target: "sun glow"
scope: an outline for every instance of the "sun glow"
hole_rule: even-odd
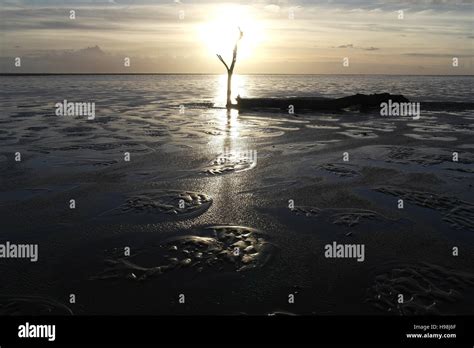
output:
[[[254,55],[256,50],[263,38],[263,28],[261,24],[253,15],[248,6],[239,6],[225,5],[217,8],[215,12],[210,16],[210,20],[199,27],[199,35],[201,39],[212,54],[221,54],[227,60],[231,58],[233,49],[236,41],[239,35],[239,28],[243,31],[244,35],[242,39],[239,43],[238,56],[238,60],[246,59]]]

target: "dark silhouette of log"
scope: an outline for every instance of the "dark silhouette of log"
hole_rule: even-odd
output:
[[[238,110],[267,108],[272,109],[287,110],[291,104],[297,110],[330,111],[336,111],[348,108],[356,108],[362,111],[367,111],[371,109],[380,107],[380,103],[386,102],[390,99],[393,102],[409,102],[408,99],[401,95],[392,95],[388,93],[366,95],[360,94],[334,99],[319,97],[266,98],[243,98],[237,97],[237,106]]]
[[[233,56],[232,61],[230,67],[228,66],[220,54],[216,54],[219,59],[224,65],[227,71],[227,97],[226,108],[228,109],[232,108],[233,105],[231,99],[231,87],[232,77],[236,62],[237,58],[238,43],[242,39],[243,35],[242,31],[239,26],[239,36],[235,44],[233,51]]]

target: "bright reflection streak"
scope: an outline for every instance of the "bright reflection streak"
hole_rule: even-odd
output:
[[[235,98],[239,95],[243,97],[247,92],[245,87],[247,82],[247,76],[234,74],[232,77],[232,88],[231,86],[232,94],[232,101],[235,102]],[[219,75],[218,82],[215,97],[216,104],[219,106],[224,106],[226,102],[227,82],[227,74]]]
[[[223,134],[222,136],[228,139],[233,139],[240,138],[240,134],[241,126],[238,116],[239,116],[238,110],[234,109],[230,109],[232,110],[227,110],[217,113],[217,120],[220,124],[220,128],[224,130]]]

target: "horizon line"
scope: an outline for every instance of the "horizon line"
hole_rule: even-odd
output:
[[[315,76],[319,75],[330,76],[334,75],[338,76],[404,76],[474,76],[474,74],[387,74],[379,73],[381,74],[373,73],[336,73],[332,74],[328,73],[243,73],[235,75],[254,75],[256,76],[263,75],[300,76],[309,76],[313,75]],[[0,76],[39,76],[82,75],[86,76],[99,75],[225,75],[225,73],[182,73],[178,72],[160,73],[155,72],[137,73],[98,73],[86,72],[84,73],[0,73]]]

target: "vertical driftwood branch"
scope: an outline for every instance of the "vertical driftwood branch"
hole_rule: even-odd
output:
[[[232,61],[230,67],[229,67],[220,54],[216,54],[219,59],[224,65],[227,71],[228,78],[227,79],[227,99],[226,106],[229,110],[232,106],[231,97],[231,88],[232,76],[235,66],[237,58],[238,44],[240,40],[241,40],[243,36],[243,33],[239,26],[239,36],[235,44],[233,51]]]

